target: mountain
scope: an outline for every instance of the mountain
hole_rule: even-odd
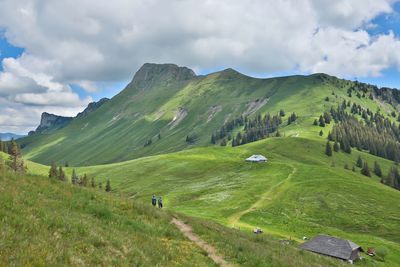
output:
[[[41,116],[41,120],[39,125],[35,131],[31,131],[27,134],[30,136],[36,134],[50,133],[51,132],[62,128],[67,126],[74,118],[80,118],[84,117],[98,109],[100,107],[110,99],[107,98],[103,98],[96,102],[92,102],[88,104],[88,105],[82,112],[78,113],[76,117],[66,117],[48,113],[44,111]]]
[[[0,140],[4,141],[8,141],[12,139],[16,139],[14,140],[21,138],[25,136],[26,135],[22,135],[11,133],[0,133]]]
[[[77,114],[76,118],[81,118],[86,116],[93,112],[99,108],[105,103],[110,100],[107,98],[103,98],[96,102],[93,102],[89,103],[87,107],[81,112]]]
[[[27,135],[40,134],[44,133],[59,129],[66,126],[67,125],[71,122],[73,118],[71,117],[65,117],[52,114],[45,112],[43,112],[41,116],[41,120],[39,125],[36,129],[35,131],[32,131]]]
[[[311,126],[313,120],[332,107],[336,107],[344,100],[366,107],[375,112],[380,110],[386,114],[395,111],[395,102],[389,103],[376,94],[373,86],[367,87],[363,95],[350,97],[348,91],[356,86],[361,87],[355,82],[340,79],[324,74],[315,74],[307,76],[294,76],[264,79],[248,77],[232,69],[228,69],[207,75],[198,76],[190,69],[171,64],[150,64],[146,63],[138,70],[131,81],[124,90],[89,114],[75,118],[68,125],[49,134],[40,134],[21,139],[20,144],[24,147],[23,151],[26,157],[38,162],[49,164],[53,161],[69,163],[76,166],[111,163],[146,156],[177,151],[198,146],[210,145],[211,135],[226,123],[241,116],[253,116],[266,113],[277,114],[282,108],[288,114],[295,112],[299,117],[297,131],[307,131]],[[369,93],[376,96],[372,99],[368,98]]]

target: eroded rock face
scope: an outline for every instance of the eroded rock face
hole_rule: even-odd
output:
[[[77,114],[76,118],[79,118],[84,117],[93,112],[99,108],[105,103],[109,101],[111,99],[105,98],[103,98],[96,102],[93,102],[89,103],[86,109],[81,112]]]
[[[182,81],[191,79],[197,76],[194,71],[186,67],[180,67],[174,64],[160,64],[146,63],[137,71],[131,83],[133,85],[137,87],[144,88],[150,85],[155,82],[160,82],[167,83],[171,81]]]
[[[63,127],[70,123],[73,118],[71,117],[65,117],[52,114],[46,112],[42,112],[40,124],[35,131],[35,133],[42,133],[50,130],[62,128]]]

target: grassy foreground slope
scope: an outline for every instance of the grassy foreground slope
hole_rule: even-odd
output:
[[[82,188],[41,176],[25,175],[17,175],[0,170],[0,218],[2,226],[0,232],[0,265],[5,266],[216,266],[207,255],[186,238],[170,222],[171,214],[151,208],[149,204],[145,204],[113,194],[100,192],[94,189]],[[195,228],[195,232],[212,245],[223,255],[228,262],[242,266],[338,266],[336,261],[298,250],[291,246],[285,246],[267,236],[261,237],[227,228],[213,222],[187,217],[182,218]]]
[[[117,162],[151,155],[174,152],[195,146],[209,146],[211,134],[218,129],[227,121],[243,115],[252,115],[268,112],[275,115],[283,108],[287,114],[295,111],[300,117],[296,126],[289,127],[294,135],[307,130],[312,125],[312,121],[324,112],[329,110],[331,106],[335,107],[344,100],[361,105],[375,112],[379,109],[386,113],[392,112],[393,106],[367,98],[348,97],[347,91],[354,83],[323,74],[316,74],[308,76],[297,76],[263,79],[249,77],[230,69],[203,76],[196,76],[187,69],[169,64],[145,64],[136,74],[132,82],[121,92],[94,112],[85,117],[76,119],[68,126],[52,133],[35,135],[24,138],[19,141],[23,148],[24,155],[33,161],[48,164],[54,161],[61,163],[67,162],[74,167]],[[185,142],[188,135],[193,139],[194,143]],[[151,139],[152,143],[146,147],[145,145]],[[329,97],[329,102],[324,100]]]
[[[258,226],[270,234],[300,241],[303,236],[311,237],[323,233],[350,239],[364,247],[386,247],[390,251],[385,264],[400,265],[400,192],[379,183],[376,175],[371,178],[360,175],[358,167],[355,172],[343,168],[345,162],[352,166],[359,154],[372,166],[374,161],[378,161],[386,174],[392,162],[354,150],[351,155],[340,152],[328,157],[324,155],[325,137],[307,138],[283,137],[269,139],[234,148],[213,147],[193,149],[176,153],[149,157],[115,164],[77,168],[78,172],[93,175],[99,180],[111,179],[114,189],[136,199],[148,202],[152,194],[162,195],[168,209],[189,215],[217,221],[229,227],[248,229]],[[250,164],[243,161],[246,157],[258,153],[268,156],[269,162],[265,164]]]

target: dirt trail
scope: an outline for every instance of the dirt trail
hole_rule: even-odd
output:
[[[293,167],[293,169],[291,173],[286,178],[274,185],[259,198],[261,199],[258,200],[245,210],[239,212],[232,215],[228,218],[228,223],[234,227],[243,227],[251,229],[255,227],[251,225],[240,221],[240,218],[244,215],[250,212],[254,211],[263,206],[270,200],[271,200],[271,194],[278,188],[289,181],[292,177],[297,171],[297,167]],[[262,230],[269,232],[267,228]],[[278,234],[282,235],[281,233]]]
[[[216,249],[212,246],[201,239],[198,235],[194,233],[191,227],[183,222],[175,218],[173,218],[171,222],[188,238],[197,245],[208,253],[208,257],[209,257],[217,264],[223,267],[233,267],[233,265],[225,261],[221,255],[217,254]]]

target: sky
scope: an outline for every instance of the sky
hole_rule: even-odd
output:
[[[11,132],[23,134],[36,128],[44,111],[65,116],[74,116],[91,102],[104,97],[112,97],[124,88],[139,68],[146,62],[159,63],[172,63],[192,68],[197,74],[206,74],[227,68],[233,68],[247,75],[258,77],[266,77],[323,72],[343,78],[362,81],[382,86],[400,88],[400,2],[395,0],[210,0],[201,1],[193,0],[57,0],[0,0],[0,132]]]

